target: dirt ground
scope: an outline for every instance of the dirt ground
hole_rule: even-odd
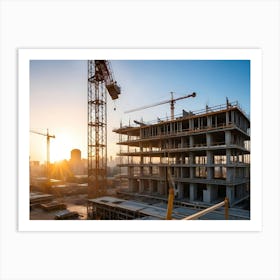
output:
[[[66,205],[66,209],[70,211],[74,211],[78,212],[79,216],[75,218],[71,218],[77,220],[86,220],[87,218],[87,202],[88,198],[87,194],[76,194],[74,195],[66,195],[58,197],[54,197],[53,201],[51,202],[56,201],[60,203],[62,203]],[[62,210],[57,210],[47,211],[43,209],[39,205],[34,207],[30,210],[30,220],[53,220],[55,219],[55,215],[61,211]],[[116,193],[116,189],[112,188],[114,189],[108,189],[107,191],[107,195],[115,195]]]
[[[83,220],[87,219],[87,195],[83,194],[79,194],[81,195],[70,196],[66,196],[62,198],[58,198],[53,200],[53,201],[57,201],[66,205],[66,209],[70,211],[74,211],[78,212],[79,215],[80,216],[74,219]],[[51,220],[55,219],[55,215],[61,211],[62,210],[58,210],[46,211],[43,209],[38,205],[30,210],[30,219],[33,220]]]

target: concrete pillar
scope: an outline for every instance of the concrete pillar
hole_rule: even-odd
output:
[[[135,191],[133,185],[133,181],[134,180],[130,179],[129,178],[128,183],[129,192],[134,192]]]
[[[189,164],[192,164],[190,165],[194,164],[194,154],[195,153],[191,152],[189,154]]]
[[[230,145],[231,143],[231,131],[225,131],[225,143],[226,145]]]
[[[190,185],[189,191],[190,189],[190,196],[189,194],[190,200],[191,201],[193,201],[197,199],[197,185],[192,183]]]
[[[209,147],[213,145],[213,135],[209,133],[206,134],[206,139],[207,147]]]
[[[217,186],[213,185],[207,185],[207,190],[203,190],[203,201],[207,203],[211,203],[215,200],[217,199],[218,195],[218,190]]]
[[[190,147],[192,147],[194,146],[194,137],[192,135],[189,137]]]
[[[234,178],[234,169],[232,168],[227,168],[226,179],[227,182],[231,182]]]
[[[212,165],[214,160],[213,152],[212,151],[208,151],[206,152],[207,158],[207,179],[213,179],[214,177],[214,167],[210,167],[209,165]]]
[[[229,116],[230,112],[228,110],[226,113],[226,125],[229,125]]]
[[[152,194],[153,192],[153,183],[151,179],[149,179],[149,193]]]
[[[181,148],[186,147],[186,137],[181,137],[180,139],[181,147],[180,145]]]
[[[189,155],[189,164],[192,165],[194,164],[194,155],[192,151]],[[190,167],[190,178],[194,178],[195,176],[195,167]]]
[[[213,152],[214,151],[208,151],[206,152],[207,160],[207,166],[209,163],[209,165],[213,164],[214,159]]]
[[[194,120],[193,119],[189,119],[189,129],[192,130],[194,129]]]
[[[144,192],[144,180],[142,179],[140,179],[139,186],[139,192],[142,193]]]
[[[160,182],[158,182],[157,188],[157,192],[162,195],[164,194],[163,189],[164,189],[164,185],[161,180]]]
[[[226,149],[226,163],[227,165],[231,163],[231,150],[230,149]]]
[[[180,181],[177,185],[178,189],[178,198],[181,199],[182,199],[184,195],[183,185]]]
[[[207,186],[207,190],[203,190],[203,202],[210,203],[211,202],[210,191],[211,193],[210,188],[209,190]]]
[[[212,116],[207,116],[207,127],[210,127],[208,128],[212,127]]]
[[[234,187],[232,186],[227,186],[226,189],[226,196],[229,200],[230,205],[231,204],[233,203],[235,199],[234,194]]]

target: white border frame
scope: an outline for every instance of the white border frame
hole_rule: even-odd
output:
[[[262,68],[261,49],[18,49],[18,86],[19,108],[18,121],[19,153],[18,168],[19,172],[18,181],[18,230],[21,231],[261,231],[262,227],[262,161],[261,157],[262,145],[262,113]],[[132,59],[168,59],[173,60],[177,59],[196,60],[214,60],[233,59],[240,60],[245,59],[251,61],[251,83],[250,87],[251,113],[251,153],[251,187],[251,219],[238,221],[234,220],[224,221],[201,220],[189,221],[113,221],[72,220],[70,221],[42,220],[29,220],[29,149],[25,148],[29,146],[29,95],[30,91],[29,78],[29,70],[30,60],[76,60],[105,59],[111,60]]]

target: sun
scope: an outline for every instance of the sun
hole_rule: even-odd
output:
[[[73,149],[77,149],[81,150],[83,155],[83,149],[85,146],[85,142],[84,144],[83,138],[74,131],[67,132],[61,129],[57,132],[55,132],[55,138],[51,139],[50,146],[50,162],[53,163],[65,160],[69,160],[71,157],[71,152]]]
[[[51,144],[50,153],[50,162],[54,163],[55,162],[61,161],[66,159],[67,161],[70,158],[69,153],[70,153],[66,147],[65,149],[65,146],[54,143]]]
[[[69,160],[70,156],[71,148],[71,144],[70,144],[68,139],[63,135],[58,135],[60,136],[56,136],[56,138],[51,141],[50,146],[50,162],[55,163],[53,162],[58,162],[64,160]]]

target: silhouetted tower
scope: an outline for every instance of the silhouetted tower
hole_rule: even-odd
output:
[[[107,90],[112,99],[117,99],[120,93],[120,89],[113,77],[110,67],[109,61],[105,60],[89,60],[88,63],[88,185],[89,191],[88,193],[89,197],[98,197],[104,195],[106,191],[107,163],[107,97],[106,90]]]
[[[81,151],[78,149],[75,149],[71,150],[71,161],[78,162],[76,161],[81,161]]]
[[[46,176],[49,182],[50,178],[50,138],[55,138],[55,135],[50,135],[48,130],[47,128],[47,132],[46,134],[44,133],[39,132],[32,130],[29,131],[32,133],[33,133],[41,135],[46,137],[47,143],[47,151],[46,168]]]

